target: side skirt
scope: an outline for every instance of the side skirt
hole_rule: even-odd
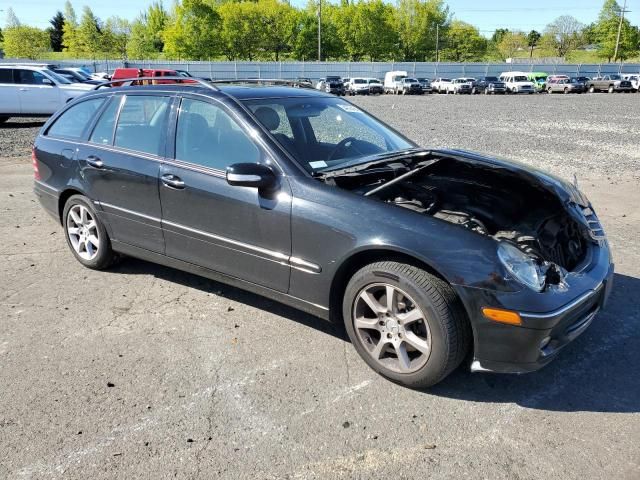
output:
[[[133,257],[197,275],[226,284],[263,296],[310,314],[321,318],[325,320],[329,320],[329,309],[272,289],[209,269],[204,267],[180,260],[114,240],[111,240],[113,251]]]

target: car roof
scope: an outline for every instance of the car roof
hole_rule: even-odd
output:
[[[296,97],[316,97],[333,98],[333,95],[314,89],[283,86],[263,85],[241,85],[215,84],[215,89],[200,85],[178,84],[160,84],[158,85],[122,86],[118,87],[106,88],[97,91],[105,94],[119,92],[162,91],[171,91],[185,93],[195,93],[214,96],[219,92],[226,94],[239,100]]]

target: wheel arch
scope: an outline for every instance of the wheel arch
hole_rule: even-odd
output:
[[[339,320],[342,308],[343,293],[347,284],[355,272],[366,265],[383,260],[403,262],[423,269],[451,285],[451,283],[438,269],[416,256],[397,250],[390,248],[366,248],[353,253],[343,260],[333,276],[330,288],[330,303],[329,307],[331,320]]]
[[[58,218],[61,225],[63,224],[63,214],[66,203],[71,196],[76,195],[81,195],[86,196],[84,192],[81,191],[75,187],[69,187],[61,192],[58,201]]]

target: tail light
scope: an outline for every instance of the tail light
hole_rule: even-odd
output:
[[[31,161],[32,159],[32,164],[34,172],[34,179],[36,180],[40,180],[41,178],[39,170],[35,147],[33,147],[32,150]]]

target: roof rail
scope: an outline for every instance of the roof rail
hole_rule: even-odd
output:
[[[244,84],[267,85],[277,85],[290,86],[300,88],[306,88],[313,89],[313,86],[308,85],[307,83],[296,80],[276,79],[232,79],[228,80],[214,80],[209,83],[216,84]]]
[[[200,84],[200,85],[210,89],[218,91],[218,88],[210,82],[200,79],[192,77],[174,76],[162,76],[158,77],[137,77],[111,80],[98,85],[92,90],[97,90],[115,84],[120,84],[117,86],[131,86],[138,81],[157,81],[172,80],[176,81],[174,84],[180,83],[186,85]]]

